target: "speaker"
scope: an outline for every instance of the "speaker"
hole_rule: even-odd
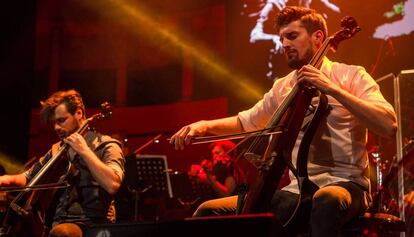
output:
[[[262,214],[212,217],[193,218],[189,218],[182,220],[155,222],[125,223],[98,225],[92,225],[86,230],[85,237],[130,237],[134,236],[145,237],[177,236],[182,237],[192,237],[235,236],[258,236],[263,237],[278,236],[282,237],[287,236],[284,232],[280,224],[272,214],[266,213]]]

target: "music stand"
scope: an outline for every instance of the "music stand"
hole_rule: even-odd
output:
[[[150,190],[152,195],[160,197],[168,196],[169,198],[173,197],[171,184],[169,175],[168,170],[167,159],[165,155],[137,155],[133,154],[126,157],[126,167],[125,178],[126,184],[132,191],[135,195],[135,220],[139,219],[138,218],[138,205],[140,197],[142,194]]]
[[[171,181],[173,189],[174,196],[177,200],[182,206],[191,206],[196,203],[200,200],[203,201],[214,198],[214,194],[213,190],[209,184],[201,183],[194,178],[188,175],[188,173],[179,172],[175,172],[170,175]]]

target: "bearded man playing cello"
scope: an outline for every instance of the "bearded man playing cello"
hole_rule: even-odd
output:
[[[256,105],[248,110],[240,112],[238,115],[214,120],[203,120],[183,127],[171,137],[170,142],[178,149],[182,149],[195,137],[207,134],[226,134],[257,130],[264,128],[274,112],[296,83],[309,83],[327,96],[330,109],[326,117],[319,126],[310,146],[308,158],[308,171],[310,180],[320,187],[312,198],[312,208],[310,217],[311,237],[317,237],[338,236],[342,225],[356,215],[367,209],[370,200],[369,193],[370,184],[367,172],[368,164],[366,147],[367,129],[382,136],[393,137],[397,127],[394,109],[383,97],[378,86],[371,76],[362,67],[333,62],[325,57],[319,70],[308,63],[321,46],[327,36],[327,26],[324,18],[314,10],[301,7],[286,7],[276,15],[276,26],[281,40],[288,65],[294,70],[286,76],[275,81],[273,86]],[[298,186],[295,179],[291,179],[291,183],[283,189],[275,192],[272,202],[272,210],[283,224],[289,217],[295,207],[298,194]],[[200,205],[194,216],[219,215],[234,214],[238,197],[234,196],[206,202]],[[300,133],[291,157],[294,161],[301,138]]]

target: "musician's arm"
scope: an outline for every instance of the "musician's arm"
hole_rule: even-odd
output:
[[[18,186],[22,187],[27,185],[28,181],[32,179],[39,170],[40,170],[44,163],[44,160],[51,156],[51,152],[49,151],[46,155],[42,157],[29,168],[29,169],[22,173],[11,175],[6,175],[0,176],[0,186]]]
[[[340,90],[333,92],[334,97],[341,103],[354,115],[371,131],[377,134],[387,137],[392,137],[395,135],[397,128],[395,113],[392,111],[379,105],[368,102],[356,97],[348,92],[344,90]]]
[[[238,118],[238,116],[230,116],[232,117],[220,118],[222,119],[208,120],[204,120],[206,128],[206,130],[204,134],[206,133],[218,135],[221,134],[228,134],[241,132],[244,130],[243,129],[240,122]],[[199,121],[202,122],[204,121]]]
[[[25,186],[27,182],[27,181],[26,177],[24,173],[19,173],[21,174],[11,175],[6,175],[0,176],[0,186]]]
[[[120,172],[117,172],[118,169],[114,169],[115,165],[109,165],[108,163],[104,163],[89,147],[83,137],[77,133],[74,133],[64,140],[80,155],[87,165],[93,177],[100,185],[100,186],[110,194],[113,195],[117,192],[121,184],[123,177],[123,171],[120,167]],[[106,155],[119,157],[119,161],[123,159],[121,148],[115,145],[106,151],[110,153]],[[115,148],[118,147],[118,149]]]
[[[100,160],[92,150],[88,149],[87,151],[83,151],[81,155],[86,163],[91,173],[95,180],[99,183],[101,187],[105,189],[108,193],[112,195],[116,194],[120,186],[122,181],[122,177],[110,166]],[[121,154],[118,155],[122,156]]]
[[[220,198],[223,197],[227,197],[231,195],[234,191],[236,187],[236,183],[234,177],[230,176],[228,176],[225,180],[225,181],[224,185],[217,181],[214,176],[212,176],[208,178],[213,189]]]
[[[298,72],[298,82],[306,81],[314,85],[321,91],[328,95],[330,95],[338,101],[365,125],[371,131],[382,136],[391,137],[395,135],[397,129],[396,116],[392,107],[385,100],[379,91],[379,87],[372,78],[362,68],[349,72],[354,74],[354,85],[351,89],[352,93],[342,88],[338,85],[334,83],[326,76],[317,69],[309,65],[308,65],[301,68]]]
[[[243,128],[237,116],[232,116],[224,118],[212,120],[202,120],[188,125],[183,127],[176,133],[171,137],[170,143],[175,145],[175,149],[183,149],[185,145],[189,144],[192,138],[199,136],[202,136],[206,134],[216,134],[214,135],[222,134],[226,134],[237,133],[243,131]]]

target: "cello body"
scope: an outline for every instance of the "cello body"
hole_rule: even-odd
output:
[[[275,148],[271,150],[267,150],[259,165],[257,174],[254,180],[249,180],[249,192],[245,199],[241,213],[260,213],[269,211],[271,209],[270,205],[274,193],[277,189],[280,181],[284,173],[286,168],[292,169],[291,158],[292,151],[296,142],[297,137],[300,131],[308,107],[313,97],[314,90],[309,88],[303,88],[297,96],[283,117],[277,128],[281,132],[276,135],[270,141],[267,149],[271,146]]]
[[[271,140],[268,146],[272,145],[277,149],[270,152],[264,152],[269,155],[261,159],[261,162],[256,162],[257,171],[248,182],[248,190],[242,203],[242,208],[240,214],[262,213],[271,211],[272,198],[279,185],[286,168],[292,171],[298,181],[300,192],[295,210],[292,213],[290,218],[285,223],[281,223],[289,234],[294,235],[308,231],[308,226],[302,224],[308,221],[310,214],[312,197],[319,187],[310,181],[307,175],[307,153],[314,134],[319,123],[324,117],[326,113],[328,105],[326,96],[319,93],[319,103],[311,121],[307,124],[298,153],[298,157],[296,167],[292,164],[292,159],[291,155],[298,135],[301,130],[307,108],[310,104],[316,92],[314,88],[303,87],[300,91],[277,127],[280,132]],[[244,159],[250,160],[248,157]]]

